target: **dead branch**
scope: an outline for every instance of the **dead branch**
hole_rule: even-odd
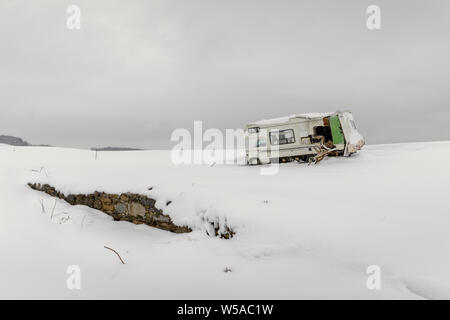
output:
[[[108,249],[114,252],[118,257],[122,263],[122,264],[126,264],[125,263],[119,254],[113,249],[109,247],[105,246],[104,247],[104,248]]]
[[[43,213],[46,213],[45,208],[43,203],[43,199],[40,199],[41,208]]]
[[[51,218],[50,216],[51,220],[52,220],[55,209],[57,204],[57,200],[55,199],[54,205],[51,213]]]

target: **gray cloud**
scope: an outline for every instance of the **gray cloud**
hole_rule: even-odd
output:
[[[340,108],[352,110],[360,130],[370,143],[439,140],[450,139],[450,132],[446,127],[450,117],[450,61],[450,4],[447,0],[349,1],[316,0],[304,1],[272,1],[176,0],[141,1],[97,0],[49,1],[2,0],[0,7],[0,133],[18,135],[32,142],[81,147],[112,145],[143,147],[171,145],[169,138],[175,127],[192,128],[194,120],[204,120],[204,127],[238,128],[254,120],[304,112],[333,111]],[[80,5],[82,12],[82,30],[69,32],[66,27],[66,7],[71,3]],[[382,9],[382,31],[368,31],[365,25],[367,6],[374,3]]]

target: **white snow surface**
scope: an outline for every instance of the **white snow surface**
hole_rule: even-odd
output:
[[[57,148],[0,146],[0,298],[83,299],[105,298],[144,299],[325,299],[450,299],[450,212],[448,201],[450,142],[368,145],[358,154],[349,158],[329,158],[315,165],[293,163],[280,165],[278,175],[260,175],[261,166],[217,165],[174,165],[170,159],[170,151],[99,152],[97,161],[93,151]],[[115,221],[104,213],[82,206],[73,206],[27,187],[28,182],[48,183],[66,193],[89,193],[94,191],[142,193],[157,199],[157,205],[178,224],[187,224],[195,230],[191,233],[175,234],[147,226]],[[225,222],[237,233],[233,239],[225,240],[206,235],[204,217],[216,221]],[[370,264],[381,267],[381,290],[369,290],[366,284]],[[69,290],[66,285],[70,264],[81,267],[81,290]],[[113,247],[127,263],[122,265],[118,258],[103,246]],[[167,199],[173,202],[166,207]]]

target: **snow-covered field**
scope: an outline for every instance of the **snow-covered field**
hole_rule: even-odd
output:
[[[210,299],[283,299],[320,298],[395,299],[450,298],[450,249],[449,168],[450,142],[368,145],[356,156],[349,158],[329,158],[316,165],[282,164],[277,175],[260,175],[260,168],[232,165],[173,165],[168,151],[100,152],[96,161],[94,151],[56,148],[0,146],[0,298],[51,298],[74,299],[89,298]],[[82,206],[72,206],[60,200],[51,197],[26,187],[28,182],[46,182],[66,193],[88,193],[95,190],[116,193],[129,191],[148,195],[158,200],[157,205],[173,217],[174,223],[190,225],[195,231],[188,234],[175,234],[142,225],[114,221],[104,213]],[[205,218],[225,222],[237,233],[231,241],[205,235]],[[81,268],[81,290],[68,290],[66,268],[74,264]],[[381,268],[381,290],[368,290],[366,268],[374,264]],[[112,247],[120,253],[127,264],[121,264],[118,258],[103,246]],[[167,199],[173,202],[166,207]]]

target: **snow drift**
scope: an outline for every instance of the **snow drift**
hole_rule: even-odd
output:
[[[260,168],[234,165],[172,165],[169,151],[99,152],[96,161],[94,151],[56,148],[0,146],[0,255],[2,260],[0,276],[0,298],[266,298],[270,299],[327,298],[450,298],[450,234],[450,215],[446,201],[449,172],[450,142],[366,146],[362,153],[350,158],[329,158],[314,167],[296,163],[282,164],[277,175],[260,175]],[[165,211],[177,225],[188,225],[194,232],[186,234],[175,234],[142,225],[113,221],[111,217],[89,207],[73,206],[27,187],[28,182],[48,183],[66,194],[91,193],[99,190],[111,193],[129,192],[146,195],[156,200],[155,206]],[[237,234],[230,241],[206,236],[208,221],[226,222]],[[79,265],[82,273],[82,290],[68,290],[66,268],[71,265]],[[382,271],[382,285],[380,290],[368,290],[367,285],[367,266],[378,265]],[[127,264],[123,265],[104,246],[112,247],[120,253]]]

